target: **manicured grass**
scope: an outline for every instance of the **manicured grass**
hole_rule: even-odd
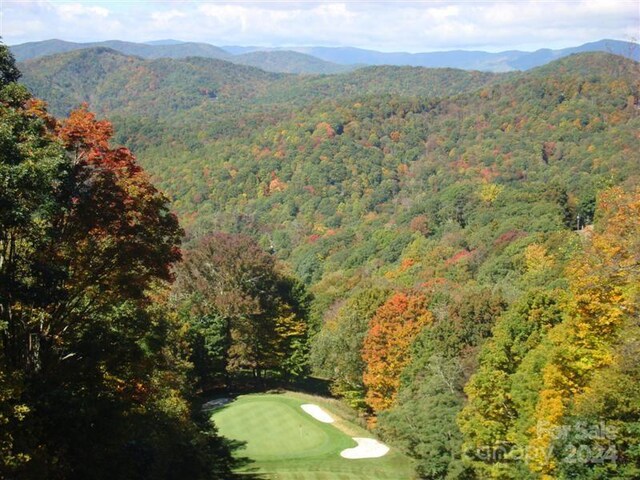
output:
[[[357,445],[350,436],[372,436],[361,428],[341,417],[331,405],[316,398],[294,393],[280,394],[256,394],[241,396],[232,403],[214,412],[213,418],[221,434],[232,439],[246,442],[246,447],[238,451],[238,456],[247,457],[253,461],[246,467],[246,471],[264,475],[260,478],[295,480],[407,480],[412,478],[412,466],[409,459],[393,449],[385,456],[377,459],[348,460],[339,456],[342,450]],[[338,421],[333,424],[326,424],[318,421],[303,411],[300,406],[305,403],[317,403],[331,413]]]

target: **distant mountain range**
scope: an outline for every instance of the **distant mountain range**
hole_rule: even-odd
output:
[[[88,48],[101,47],[109,48],[124,54],[138,56],[146,59],[163,58],[182,58],[193,56],[222,59],[231,56],[228,52],[218,47],[204,43],[180,42],[174,41],[170,43],[166,41],[147,43],[139,43],[114,40],[99,42],[81,43],[71,42],[55,39],[36,42],[31,42],[9,47],[18,62],[49,55]]]
[[[38,42],[32,42],[10,47],[17,61],[24,61],[55,54],[90,48],[107,48],[128,55],[137,56],[145,59],[198,57],[227,60],[237,64],[253,66],[269,72],[305,74],[330,74],[353,70],[355,66],[342,65],[323,60],[317,57],[294,51],[251,51],[243,54],[235,55],[221,48],[205,43],[182,42],[175,40],[162,40],[144,43],[138,43],[115,40],[100,42],[78,43],[54,39]]]
[[[185,42],[170,39],[141,43],[128,42],[115,40],[102,42],[78,43],[54,39],[11,46],[11,50],[18,61],[23,61],[49,55],[87,48],[106,47],[122,53],[147,59],[199,57],[221,59],[240,64],[252,66],[271,72],[306,74],[327,74],[338,73],[369,65],[415,66],[436,68],[443,67],[496,72],[527,70],[575,53],[590,52],[607,52],[640,61],[640,49],[637,43],[606,39],[574,47],[556,50],[542,49],[531,52],[514,50],[495,53],[480,51],[457,50],[442,52],[409,53],[405,52],[383,52],[350,47],[301,47],[273,48],[230,46],[219,47],[204,43]]]
[[[344,65],[386,65],[430,67],[435,68],[444,67],[497,72],[504,72],[518,70],[527,70],[575,53],[592,52],[607,52],[640,61],[640,47],[637,43],[608,39],[604,39],[599,41],[588,43],[575,47],[556,50],[542,49],[531,52],[513,50],[494,53],[482,51],[452,50],[454,51],[417,53],[395,52],[390,53],[349,47],[297,47],[273,49],[254,47],[222,46],[224,50],[234,55],[245,54],[258,51],[289,50],[313,56],[329,62]]]

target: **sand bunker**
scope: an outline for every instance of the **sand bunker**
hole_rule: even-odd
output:
[[[323,409],[317,405],[313,404],[304,404],[300,406],[303,410],[317,420],[324,423],[332,423],[336,420],[327,412]]]
[[[341,452],[342,458],[352,459],[378,458],[387,454],[389,450],[389,447],[372,438],[359,438],[353,437],[353,440],[357,442],[357,446],[352,448],[346,449]]]
[[[343,450],[340,455],[344,458],[349,459],[355,459],[378,458],[388,454],[389,447],[372,438],[362,438],[352,437],[358,446]],[[334,423],[334,418],[326,411],[317,405],[313,404],[304,404],[300,407],[307,413],[317,420],[324,423]]]

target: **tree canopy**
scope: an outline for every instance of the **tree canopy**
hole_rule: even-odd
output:
[[[14,82],[19,76],[6,47],[0,46],[0,120],[0,341],[0,475],[4,478],[175,478],[174,471],[192,478],[230,478],[233,462],[228,449],[211,425],[196,423],[187,398],[191,389],[186,374],[189,369],[181,321],[167,306],[167,282],[171,280],[171,268],[180,258],[181,231],[176,216],[169,211],[168,199],[155,188],[128,149],[110,147],[112,128],[108,122],[96,119],[85,107],[73,112],[67,120],[59,121],[49,115],[43,102],[31,96],[24,87]]]

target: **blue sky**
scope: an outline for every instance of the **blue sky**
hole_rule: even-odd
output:
[[[55,38],[73,41],[91,41],[113,39],[144,41],[170,38],[211,43],[217,45],[302,46],[312,45],[353,46],[389,51],[431,51],[453,49],[479,49],[493,51],[512,49],[531,50],[542,47],[559,48],[605,38],[612,38],[637,41],[640,36],[640,0],[585,0],[563,1],[542,0],[452,1],[428,0],[374,2],[361,0],[325,1],[189,1],[185,0],[147,1],[114,0],[106,1],[0,0],[2,16],[1,35],[6,43],[11,44]]]

